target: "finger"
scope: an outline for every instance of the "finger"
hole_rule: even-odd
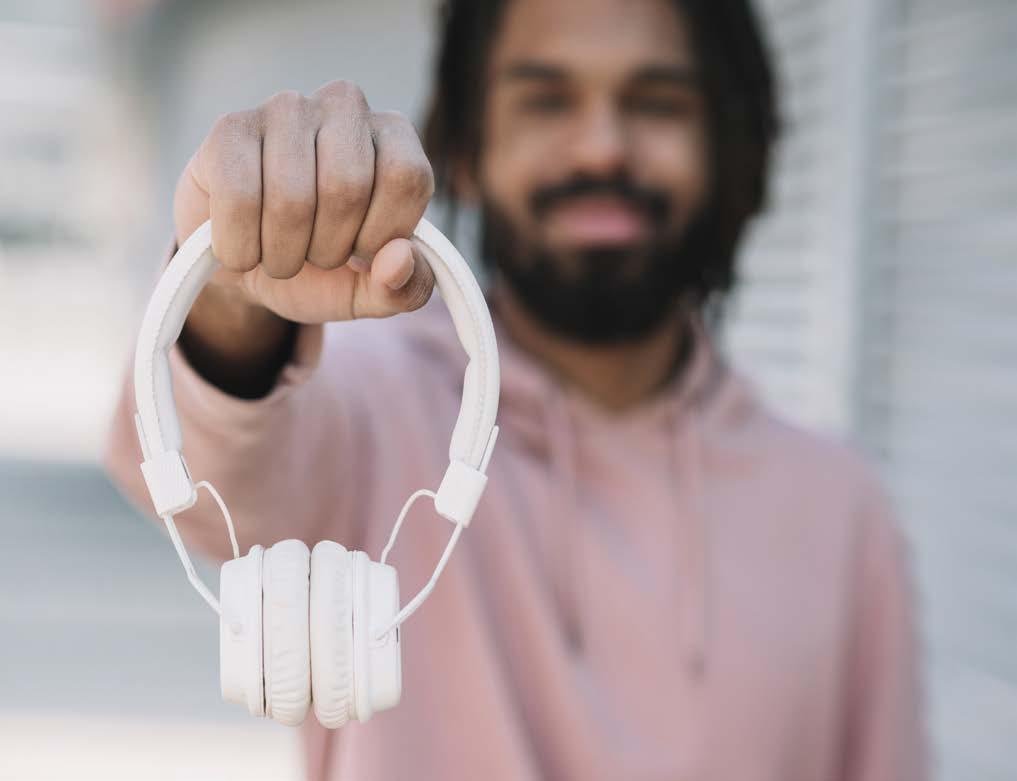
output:
[[[303,323],[319,323],[352,320],[351,301],[355,298],[353,294],[361,275],[346,267],[330,270],[320,269],[308,263],[304,265],[296,281],[272,278],[265,274],[262,266],[242,278],[243,286],[250,297],[286,319]]]
[[[197,171],[200,148],[192,156],[177,180],[173,205],[177,245],[181,245],[202,223],[210,218],[210,201],[207,182],[199,181]],[[188,197],[180,197],[179,193],[188,191]]]
[[[229,270],[243,272],[256,267],[261,257],[262,160],[260,120],[255,112],[236,112],[224,115],[217,121],[195,157],[193,166],[189,164],[183,175],[193,176],[197,187],[209,192],[209,214],[211,221],[213,254]]]
[[[371,130],[368,120],[369,106],[360,90],[347,82],[333,82],[318,90],[312,97],[320,103],[323,119],[316,138],[317,180],[317,203],[307,258],[313,265],[331,270],[347,262],[369,205],[373,186],[375,161]]]
[[[311,106],[306,98],[295,92],[282,92],[272,97],[263,108],[265,130],[262,155],[263,175],[263,205],[261,225],[262,264],[266,273],[272,278],[287,279],[296,275],[303,267],[309,243],[316,205],[315,151],[314,139],[315,124]]]
[[[384,246],[375,255],[370,272],[361,275],[366,294],[354,314],[358,317],[382,317],[415,310],[424,305],[429,299],[434,287],[434,277],[430,267],[410,241],[405,239],[395,239]]]
[[[409,238],[421,218],[434,191],[433,173],[413,125],[403,116],[394,111],[372,114],[371,122],[375,149],[374,186],[369,207],[354,246],[354,254],[369,259],[393,238]]]

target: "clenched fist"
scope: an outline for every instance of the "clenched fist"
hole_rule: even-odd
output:
[[[263,308],[287,320],[310,323],[392,315],[420,307],[430,296],[434,281],[426,262],[416,256],[408,240],[434,191],[433,173],[411,122],[395,112],[372,112],[359,88],[349,82],[335,81],[307,97],[295,92],[278,93],[256,109],[222,115],[187,165],[176,187],[174,214],[177,242],[181,243],[203,222],[211,217],[213,252],[222,264],[194,308],[207,314],[212,301],[231,302],[233,308],[247,305]],[[202,338],[215,343],[206,316],[201,324]]]
[[[412,125],[400,114],[372,112],[359,88],[349,82],[330,82],[308,98],[295,92],[281,92],[256,109],[222,115],[188,163],[178,182],[174,202],[175,231],[178,244],[211,217],[213,252],[222,264],[194,302],[178,343],[196,370],[222,390],[248,399],[267,394],[292,351],[295,322],[308,324],[365,317],[383,317],[415,309],[427,302],[435,283],[430,269],[408,240],[434,191],[433,173]]]

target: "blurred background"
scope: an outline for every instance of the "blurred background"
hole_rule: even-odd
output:
[[[162,531],[121,500],[97,465],[106,425],[156,268],[171,235],[171,196],[176,176],[220,112],[254,106],[279,89],[313,90],[334,77],[358,81],[375,109],[397,109],[417,120],[427,97],[435,0],[344,0],[295,2],[147,0],[0,0],[0,533],[0,779],[120,778],[297,778],[301,759],[294,733],[251,718],[218,698],[217,621],[187,584]],[[778,156],[769,213],[755,225],[742,257],[742,282],[724,334],[730,351],[775,405],[793,418],[851,440],[879,466],[896,499],[911,545],[921,617],[928,718],[939,780],[1017,779],[1017,302],[1017,4],[1010,0],[760,0],[783,83],[787,128]]]

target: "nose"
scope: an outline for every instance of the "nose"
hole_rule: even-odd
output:
[[[616,109],[606,101],[591,106],[581,115],[570,149],[573,167],[576,172],[597,176],[605,176],[616,173],[625,166],[628,152],[628,144],[622,119]]]

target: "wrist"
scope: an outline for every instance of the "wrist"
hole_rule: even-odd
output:
[[[278,373],[291,356],[298,325],[233,293],[209,286],[199,296],[192,307],[178,340],[180,348],[194,369],[208,381],[230,394],[244,398],[255,398],[265,395],[275,383]]]

